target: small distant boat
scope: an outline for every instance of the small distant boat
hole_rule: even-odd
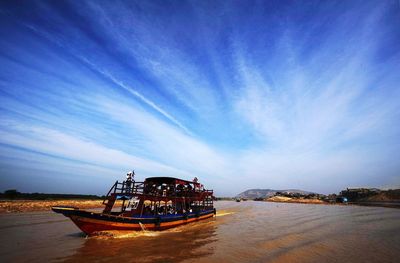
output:
[[[201,220],[213,217],[216,213],[213,203],[214,198],[212,190],[207,190],[198,182],[196,178],[192,181],[169,177],[147,177],[144,182],[135,182],[131,177],[121,183],[116,181],[109,191],[103,202],[106,208],[101,212],[95,212],[83,210],[73,207],[63,207],[57,206],[52,208],[53,212],[60,213],[69,218],[86,234],[91,235],[97,232],[109,230],[162,230]]]
[[[236,202],[241,202],[243,200],[240,198],[236,198]]]

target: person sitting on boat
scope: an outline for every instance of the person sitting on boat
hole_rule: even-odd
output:
[[[173,205],[168,205],[168,210],[167,208],[168,214],[174,214],[174,210],[172,206]]]

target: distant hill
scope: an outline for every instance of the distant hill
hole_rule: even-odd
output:
[[[241,198],[246,198],[250,199],[259,198],[265,198],[273,196],[278,192],[293,193],[297,193],[305,195],[313,193],[311,192],[295,189],[276,190],[270,189],[249,189],[237,195],[236,197]]]

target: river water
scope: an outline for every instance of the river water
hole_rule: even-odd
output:
[[[119,262],[191,262],[368,262],[399,262],[400,256],[400,209],[353,206],[313,205],[260,202],[251,201],[236,203],[238,202],[219,201],[214,203],[218,211],[218,217],[161,232],[109,232],[101,236],[86,238],[73,223],[61,215],[50,212],[44,212],[0,215],[0,262]]]

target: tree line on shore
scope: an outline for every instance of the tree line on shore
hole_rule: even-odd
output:
[[[77,199],[94,200],[99,199],[99,200],[104,198],[104,196],[93,195],[73,194],[58,194],[36,193],[22,193],[20,192],[15,189],[9,189],[0,194],[0,199],[13,200],[54,200]]]

